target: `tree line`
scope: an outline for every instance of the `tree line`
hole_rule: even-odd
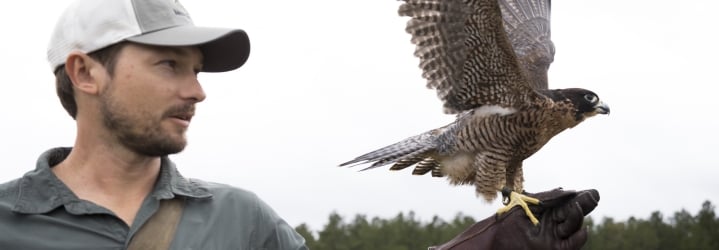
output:
[[[446,221],[436,216],[426,223],[418,219],[413,212],[399,214],[393,218],[386,219],[377,217],[369,218],[364,215],[356,215],[351,219],[347,219],[336,213],[330,214],[326,225],[320,231],[313,231],[304,223],[295,228],[306,239],[308,248],[315,250],[406,250],[425,249],[429,246],[440,244],[449,240],[477,221],[469,215],[457,214],[452,220]],[[593,250],[597,249],[631,249],[635,250],[648,249],[658,250],[667,249],[675,250],[684,249],[719,249],[719,220],[710,201],[705,201],[699,211],[694,215],[683,209],[665,219],[661,212],[655,211],[646,219],[631,217],[625,221],[616,221],[608,216],[596,223],[591,217],[586,217],[585,224],[589,230],[589,240],[583,249]]]

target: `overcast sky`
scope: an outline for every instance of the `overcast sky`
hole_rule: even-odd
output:
[[[259,1],[185,0],[184,4],[197,25],[244,28],[250,36],[253,51],[247,64],[235,72],[200,75],[208,98],[200,104],[189,132],[189,144],[185,151],[171,157],[185,176],[234,185],[257,193],[293,226],[306,222],[316,231],[322,228],[332,210],[349,217],[359,213],[387,218],[412,210],[423,220],[430,220],[434,214],[450,220],[458,211],[480,219],[491,215],[500,205],[499,201],[489,204],[475,197],[472,187],[452,187],[444,179],[410,175],[411,170],[391,172],[385,168],[362,172],[336,165],[369,151],[453,121],[453,116],[444,114],[434,92],[425,88],[404,25],[407,20],[396,15],[399,2],[390,0],[341,1],[335,0],[294,1],[290,0]],[[631,215],[645,217],[657,209],[667,216],[683,207],[694,214],[704,200],[719,202],[719,119],[715,107],[717,103],[718,38],[716,33],[718,3],[714,1],[554,1],[552,8],[552,38],[558,51],[549,73],[550,88],[581,87],[592,90],[611,106],[612,115],[595,117],[555,137],[544,148],[524,162],[525,188],[532,193],[562,186],[567,189],[599,189],[602,199],[592,216],[625,219]],[[5,4],[0,19],[2,33],[0,71],[4,77],[0,122],[0,182],[9,181],[34,168],[37,157],[47,149],[74,144],[75,126],[55,96],[54,79],[45,58],[46,46],[57,16],[70,1],[12,1]]]

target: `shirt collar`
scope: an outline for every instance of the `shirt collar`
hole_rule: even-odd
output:
[[[77,213],[91,213],[85,202],[81,201],[49,168],[58,164],[68,156],[72,148],[54,148],[42,153],[37,162],[36,169],[25,174],[20,180],[18,195],[13,211],[21,213],[36,214],[49,212],[64,204],[68,211],[73,210]],[[208,189],[200,182],[188,180],[181,176],[175,165],[167,156],[162,156],[161,161],[161,167],[158,179],[150,195],[157,199],[169,199],[177,195],[196,199],[208,198],[212,196]]]

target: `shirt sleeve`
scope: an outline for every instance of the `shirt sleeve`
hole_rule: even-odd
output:
[[[267,204],[257,197],[258,217],[257,215],[259,229],[257,241],[262,244],[257,249],[297,250],[306,250],[308,249],[305,244],[305,239],[298,233],[285,221]]]

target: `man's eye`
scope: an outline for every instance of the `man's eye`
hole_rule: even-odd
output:
[[[161,61],[157,64],[160,64],[168,66],[172,68],[175,68],[177,66],[177,62],[174,60],[165,60]]]

